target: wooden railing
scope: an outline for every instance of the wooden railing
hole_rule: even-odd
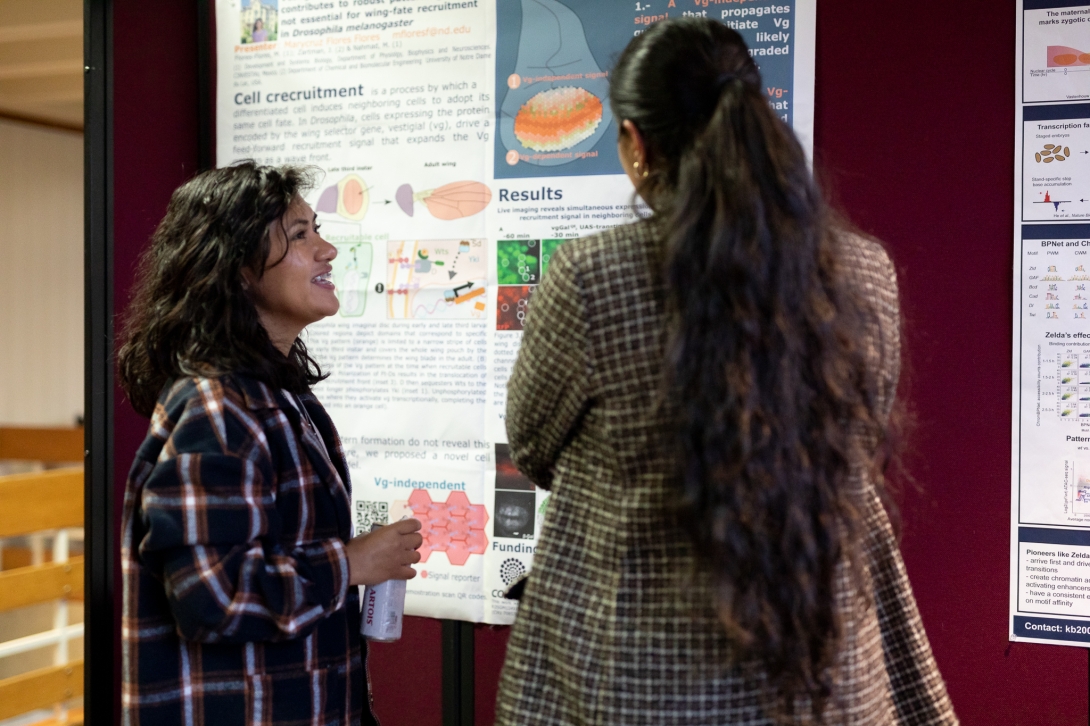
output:
[[[82,427],[72,428],[32,428],[0,427],[0,460],[22,460],[48,462],[82,462],[84,458],[84,431]]]
[[[39,561],[26,566],[0,571],[0,612],[47,603],[56,603],[52,630],[0,642],[0,658],[51,646],[55,648],[54,665],[0,680],[0,721],[43,709],[50,709],[83,694],[83,662],[81,654],[69,661],[68,641],[83,635],[83,623],[68,624],[68,600],[82,600],[84,588],[84,557],[69,557],[69,535],[84,525],[84,480],[82,467],[71,467],[26,474],[0,476],[0,539],[50,533],[53,541],[51,562]],[[81,461],[83,457],[83,429],[22,429],[0,428],[0,459],[34,460],[52,463]],[[69,724],[82,723],[82,714],[77,710],[45,723]]]

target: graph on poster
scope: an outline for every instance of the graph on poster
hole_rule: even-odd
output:
[[[1090,43],[1087,39],[1087,24],[1090,20],[1090,4],[1072,5],[1061,2],[1035,2],[1031,0],[1019,8],[1022,46],[1020,56],[1022,64],[1021,96],[1023,103],[1060,102],[1090,100]]]

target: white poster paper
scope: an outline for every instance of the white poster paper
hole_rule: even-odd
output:
[[[1012,513],[1010,581],[1010,640],[1090,646],[1090,251],[1090,82],[1090,3],[1055,0],[1022,0],[1019,4],[1018,92],[1016,96],[1015,245]]]
[[[768,100],[810,150],[813,124],[815,0],[652,0],[217,0],[217,161],[221,166],[248,157],[267,164],[317,164],[326,175],[308,199],[319,215],[323,236],[339,248],[333,271],[341,304],[339,315],[308,328],[306,344],[332,377],[315,389],[342,434],[351,472],[357,529],[411,515],[424,522],[424,558],[408,590],[406,613],[499,624],[512,622],[516,605],[501,594],[529,568],[549,497],[517,473],[508,456],[504,426],[506,383],[517,352],[526,309],[559,244],[636,218],[631,187],[616,158],[617,123],[607,104],[610,66],[628,41],[655,22],[685,14],[716,18],[742,32],[762,70]]]

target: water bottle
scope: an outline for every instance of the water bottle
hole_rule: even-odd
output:
[[[402,626],[407,580],[394,579],[365,587],[363,596],[361,626],[361,634],[370,641],[381,642],[392,642],[401,638]],[[383,525],[376,524],[371,527],[372,533]]]

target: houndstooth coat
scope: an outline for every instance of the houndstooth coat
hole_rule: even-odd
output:
[[[508,387],[507,426],[514,462],[535,484],[553,490],[548,513],[508,648],[497,708],[497,726],[773,724],[766,708],[772,693],[758,663],[738,661],[714,610],[711,577],[696,562],[686,535],[668,520],[673,464],[664,444],[665,422],[652,409],[663,362],[665,292],[660,280],[663,246],[653,223],[636,223],[562,245],[533,300],[518,361]],[[864,493],[866,593],[851,592],[842,571],[839,601],[845,636],[836,671],[837,686],[825,720],[830,724],[957,724],[943,681],[932,655],[888,519],[871,482],[858,475],[853,482]],[[894,268],[881,246],[856,236],[839,242],[848,279],[872,304],[874,313],[866,342],[871,364],[881,372],[885,412],[890,408],[899,372],[899,307]]]

